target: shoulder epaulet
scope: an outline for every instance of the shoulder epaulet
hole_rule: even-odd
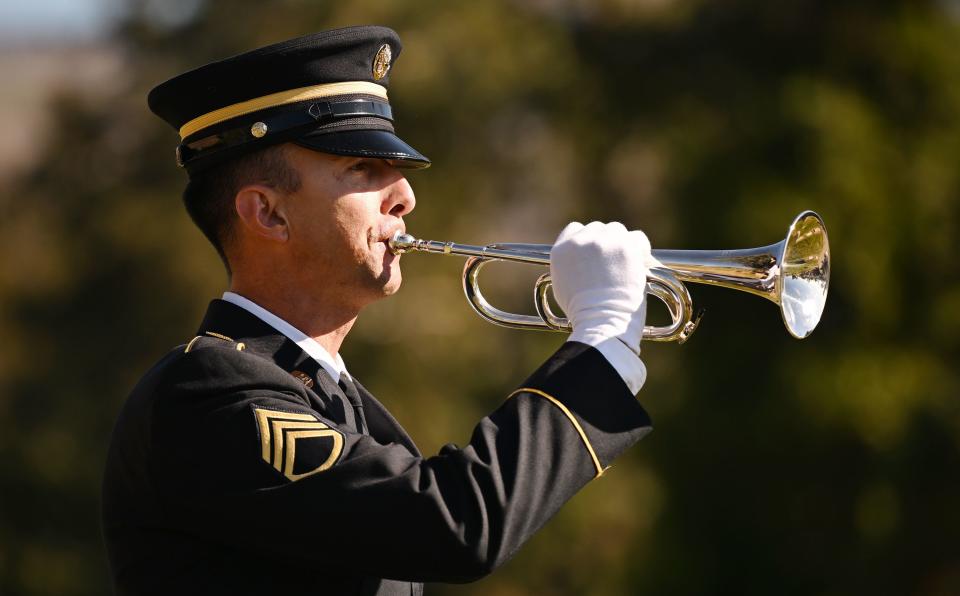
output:
[[[188,353],[196,347],[198,342],[210,338],[217,340],[214,344],[218,343],[227,342],[231,343],[237,351],[241,351],[245,350],[246,346],[243,342],[238,342],[231,338],[225,335],[210,331],[206,331],[204,335],[198,335],[185,345],[184,353]]]

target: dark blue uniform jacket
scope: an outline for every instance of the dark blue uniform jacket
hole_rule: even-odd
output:
[[[168,594],[422,594],[424,582],[469,582],[485,575],[504,562],[576,492],[605,469],[615,457],[650,431],[650,419],[610,364],[595,348],[568,342],[476,427],[468,444],[461,448],[450,445],[425,458],[391,414],[361,386],[342,388],[296,344],[248,312],[229,303],[214,300],[194,341],[173,350],[147,373],[133,391],[119,416],[111,441],[103,486],[103,530],[116,592],[123,595]]]

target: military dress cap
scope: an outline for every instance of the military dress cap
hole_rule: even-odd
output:
[[[230,159],[273,144],[291,142],[330,154],[388,159],[403,167],[427,167],[431,161],[395,135],[392,110],[387,97],[390,70],[402,47],[395,31],[380,26],[362,26],[325,31],[266,46],[189,71],[160,84],[149,93],[148,103],[151,110],[179,131],[181,141],[176,151],[178,163],[192,175]]]

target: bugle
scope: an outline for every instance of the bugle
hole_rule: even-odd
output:
[[[662,326],[645,326],[644,340],[686,342],[699,323],[703,311],[695,312],[685,282],[708,284],[742,291],[766,298],[779,306],[785,326],[793,338],[806,338],[817,325],[823,312],[829,284],[830,264],[829,244],[823,219],[813,211],[804,211],[793,220],[784,239],[774,244],[757,248],[730,250],[653,250],[652,255],[661,265],[648,269],[647,292],[665,303],[672,323]],[[388,243],[391,251],[398,254],[414,251],[468,257],[462,275],[463,288],[469,303],[480,316],[492,323],[511,328],[567,331],[571,329],[569,321],[553,312],[548,297],[552,281],[548,272],[540,276],[534,287],[534,303],[537,315],[512,313],[496,308],[485,299],[479,287],[479,273],[486,264],[495,261],[511,261],[549,267],[552,244],[503,243],[480,246],[417,239],[407,234],[397,233]]]

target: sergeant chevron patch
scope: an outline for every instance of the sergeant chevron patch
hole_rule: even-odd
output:
[[[328,469],[335,464],[343,450],[344,436],[341,432],[320,421],[311,414],[287,412],[254,407],[260,438],[262,459],[291,481],[295,481]]]

